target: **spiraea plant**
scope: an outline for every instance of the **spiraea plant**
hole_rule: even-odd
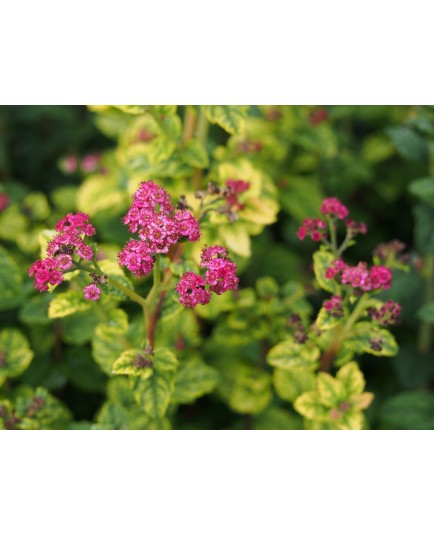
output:
[[[323,303],[314,322],[310,324],[298,315],[292,316],[290,320],[292,335],[272,348],[267,355],[267,362],[275,368],[275,381],[279,393],[293,402],[295,410],[305,418],[305,426],[309,428],[344,429],[362,429],[365,425],[363,412],[371,403],[374,395],[364,391],[365,383],[363,375],[353,357],[359,354],[371,354],[377,356],[394,356],[398,350],[397,344],[388,327],[399,322],[400,305],[390,300],[383,302],[377,295],[382,291],[390,288],[392,280],[392,271],[390,267],[376,264],[369,266],[365,261],[351,266],[343,259],[344,252],[355,243],[356,236],[367,232],[366,224],[349,219],[349,210],[337,198],[327,198],[321,205],[322,218],[305,219],[297,233],[299,240],[309,237],[320,245],[313,257],[313,267],[317,285],[331,295]],[[342,227],[345,231],[340,242]],[[336,374],[332,375],[332,368],[336,369]]]
[[[237,267],[225,247],[218,245],[204,246],[201,252],[199,267],[201,274],[189,269],[177,279],[184,249],[188,242],[197,242],[201,239],[200,222],[214,211],[228,210],[226,202],[236,203],[240,185],[228,185],[223,191],[211,182],[206,192],[197,192],[195,197],[200,199],[196,217],[191,211],[184,196],[174,205],[168,192],[150,179],[142,183],[134,194],[132,204],[122,221],[133,235],[118,254],[118,264],[112,261],[98,260],[98,246],[94,240],[96,231],[86,213],[69,213],[56,224],[56,234],[47,244],[45,257],[35,262],[29,269],[29,273],[34,279],[34,287],[41,292],[52,291],[66,279],[71,280],[70,289],[60,293],[50,302],[49,317],[58,318],[89,307],[88,302],[101,302],[100,312],[107,310],[108,323],[100,328],[100,336],[94,343],[94,356],[105,372],[127,377],[136,407],[137,417],[145,427],[168,427],[168,422],[164,419],[175,385],[178,361],[173,349],[156,343],[156,333],[159,320],[164,314],[164,308],[174,308],[174,294],[178,295],[179,309],[209,304],[213,296],[237,289],[239,281],[236,272]],[[113,308],[113,297],[120,299],[128,298],[142,307],[144,323],[130,331],[127,316],[123,310]],[[139,294],[120,268],[125,267],[134,277],[140,279],[153,273],[153,283],[146,296]],[[140,408],[145,410],[140,416]]]

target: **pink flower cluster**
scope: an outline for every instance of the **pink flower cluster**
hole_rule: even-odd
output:
[[[348,266],[342,259],[338,259],[331,264],[327,269],[324,276],[328,279],[339,279],[345,285],[349,285],[356,289],[360,289],[366,292],[383,289],[384,290],[390,288],[392,277],[392,272],[388,267],[380,266],[373,266],[369,270],[366,263],[361,262],[356,266]]]
[[[343,220],[348,216],[349,212],[346,206],[341,203],[337,198],[333,197],[329,198],[323,200],[320,210],[322,214],[332,216],[336,216],[340,219]]]
[[[119,254],[119,263],[137,276],[141,277],[149,274],[153,267],[156,254],[168,253],[169,247],[183,240],[196,241],[200,239],[200,233],[199,222],[188,209],[175,211],[168,192],[150,180],[142,183],[134,195],[132,204],[123,220],[132,233],[138,233],[140,240],[130,240]]]
[[[338,318],[338,317],[342,317],[344,313],[343,308],[342,301],[342,297],[337,295],[332,295],[334,296],[331,296],[330,300],[326,300],[323,304],[323,306],[327,311],[330,316]]]
[[[320,208],[321,213],[328,217],[343,220],[347,230],[347,234],[349,238],[352,238],[358,234],[366,234],[367,230],[366,224],[362,222],[356,222],[348,218],[347,217],[349,213],[347,207],[340,202],[336,197],[324,199]],[[302,241],[308,234],[313,241],[327,240],[327,222],[318,218],[306,218],[300,227],[297,232],[297,237]]]
[[[209,303],[212,293],[220,295],[228,290],[235,290],[238,286],[239,280],[236,276],[236,264],[229,258],[227,249],[221,246],[208,246],[202,252],[200,266],[205,267],[206,271],[205,276],[202,277],[192,272],[187,272],[181,277],[176,289],[179,295],[179,300],[182,305],[189,308],[194,307],[199,304],[205,304]]]
[[[37,290],[44,292],[48,290],[48,284],[57,285],[63,281],[63,272],[70,269],[73,264],[73,255],[76,254],[80,257],[88,260],[93,258],[93,251],[91,247],[85,244],[82,235],[87,236],[91,236],[95,234],[95,229],[89,222],[89,216],[83,213],[78,213],[74,214],[70,213],[60,220],[55,227],[58,232],[56,237],[48,243],[47,250],[48,257],[44,259],[36,261],[28,270],[29,275],[34,277],[34,285]]]
[[[400,316],[401,310],[401,306],[397,303],[391,300],[388,300],[378,309],[372,307],[368,309],[368,313],[371,318],[379,323],[384,326],[390,325],[398,323]]]
[[[95,301],[99,299],[101,292],[101,288],[100,288],[94,283],[87,285],[84,289],[84,296],[86,300],[93,300]]]
[[[327,225],[326,226],[326,222],[320,219],[316,218],[311,219],[307,218],[300,227],[297,232],[297,237],[302,241],[308,235],[315,241],[319,241],[326,238],[327,234],[325,230]]]

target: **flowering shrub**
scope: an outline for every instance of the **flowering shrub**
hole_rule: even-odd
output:
[[[49,142],[60,147],[54,155],[47,152],[50,144],[35,139],[33,153],[16,147],[0,165],[0,229],[0,428],[163,429],[167,428],[352,429],[371,427],[430,427],[431,384],[432,273],[432,197],[430,179],[415,180],[410,187],[413,199],[406,195],[410,170],[419,173],[426,161],[422,144],[430,145],[430,132],[421,116],[429,111],[410,107],[372,108],[241,106],[92,106],[92,119],[105,136],[84,142],[84,129],[66,128],[67,140],[50,132]],[[19,154],[39,154],[51,167],[46,171],[35,157],[26,159],[33,171],[26,175]],[[415,199],[415,242],[411,237],[410,205]],[[4,124],[15,125],[12,111]],[[21,138],[17,133],[9,138],[14,143]]]

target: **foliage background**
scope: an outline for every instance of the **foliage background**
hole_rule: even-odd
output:
[[[299,242],[294,235],[300,220],[316,212],[323,196],[336,196],[349,206],[355,219],[367,222],[369,232],[351,253],[353,261],[368,260],[376,244],[397,238],[407,244],[409,272],[395,274],[395,283],[387,295],[403,304],[403,323],[394,330],[401,348],[397,358],[360,358],[359,362],[367,380],[367,389],[376,395],[367,415],[371,428],[434,428],[434,395],[432,391],[434,368],[429,325],[433,318],[432,308],[433,200],[434,125],[432,107],[406,106],[250,107],[243,136],[212,125],[206,147],[216,160],[237,162],[242,158],[255,170],[271,178],[279,208],[277,221],[252,237],[251,249],[240,236],[234,243],[238,248],[242,288],[255,288],[264,276],[272,276],[280,286],[293,280],[303,282],[311,307],[319,307],[320,295],[310,292],[312,244]],[[128,136],[137,135],[127,122],[119,127],[120,115],[106,115],[78,106],[1,106],[0,111],[0,167],[1,189],[11,199],[0,215],[0,237],[3,249],[13,261],[7,271],[16,270],[21,290],[10,297],[2,287],[0,320],[2,328],[16,328],[28,339],[35,356],[29,368],[1,388],[8,399],[17,399],[31,389],[44,388],[64,404],[53,427],[86,427],[95,422],[105,425],[100,411],[107,398],[107,377],[93,361],[89,341],[84,339],[78,347],[75,343],[85,321],[80,318],[66,326],[64,320],[48,321],[29,310],[28,300],[35,294],[25,271],[39,250],[39,234],[65,212],[83,204],[83,188],[90,186],[94,173],[63,173],[62,160],[66,155],[104,153],[102,166],[112,170],[116,130],[124,133],[120,143],[128,147]],[[221,387],[232,382],[224,374],[239,357],[223,346],[229,329],[234,337],[229,346],[239,354],[246,350],[247,361],[256,355],[262,335],[252,336],[254,348],[250,348],[229,317],[234,304],[202,320],[201,358],[223,375],[219,388],[191,403],[181,404],[172,422],[174,428],[298,428],[302,425],[288,403],[271,394],[259,411],[237,411]],[[118,221],[128,203],[128,184],[144,163],[164,162],[164,155],[147,151],[125,152],[127,174],[102,175],[103,188],[88,205],[104,199],[106,203],[98,217],[107,249],[125,241],[126,235]],[[151,175],[176,195],[188,186],[190,192],[201,184],[187,183],[190,176],[187,171],[161,168]],[[254,393],[253,407],[269,386],[266,377],[248,390]],[[111,427],[118,427],[118,417],[105,416]]]

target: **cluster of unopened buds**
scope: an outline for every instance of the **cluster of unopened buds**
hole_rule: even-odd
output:
[[[186,241],[195,242],[201,238],[199,221],[182,201],[176,207],[172,204],[170,196],[166,190],[150,180],[141,183],[133,198],[132,205],[123,219],[123,223],[128,226],[131,233],[137,234],[139,238],[131,238],[118,255],[119,264],[125,267],[138,278],[146,276],[153,270],[158,255],[171,253],[173,247]],[[84,288],[84,297],[88,300],[99,300],[101,293],[101,286],[108,283],[108,277],[99,270],[92,247],[86,244],[86,239],[94,235],[96,231],[89,221],[89,216],[83,213],[68,214],[56,224],[57,235],[47,244],[47,257],[37,261],[29,268],[29,275],[34,277],[34,287],[41,292],[49,291],[49,285],[57,285],[62,282],[64,273],[76,269],[84,269],[90,276],[93,282]],[[227,249],[221,246],[209,246],[202,250],[200,266],[206,269],[203,277],[190,272],[184,273],[177,286],[180,303],[187,307],[209,303],[212,293],[219,295],[228,290],[237,289],[236,265],[229,257]],[[99,273],[91,272],[89,266],[82,265],[82,261],[92,261]],[[221,192],[216,186],[210,185],[208,189],[213,191],[214,195]],[[236,189],[229,192],[231,196]]]
[[[400,315],[401,311],[401,306],[397,303],[391,300],[387,300],[381,307],[377,308],[372,307],[368,308],[368,313],[371,319],[379,323],[383,326],[393,325],[399,322]]]

